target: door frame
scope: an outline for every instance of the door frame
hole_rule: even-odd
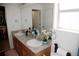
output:
[[[32,11],[40,11],[41,15],[40,18],[41,16],[40,21],[41,19],[41,26],[40,24],[41,28],[42,31],[42,28],[42,11],[38,9],[32,9]],[[32,21],[33,23],[33,18]],[[33,26],[33,25],[32,24],[32,26]]]

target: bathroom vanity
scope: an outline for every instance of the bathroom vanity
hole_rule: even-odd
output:
[[[43,44],[37,47],[32,47],[27,44],[28,41],[34,38],[30,36],[26,36],[23,32],[22,34],[18,33],[20,34],[18,35],[15,34],[19,32],[18,31],[16,32],[12,32],[13,40],[14,48],[18,53],[20,56],[45,56],[43,55],[48,56],[50,56],[51,48],[51,42],[50,44],[51,41],[48,42],[50,43],[46,44]]]

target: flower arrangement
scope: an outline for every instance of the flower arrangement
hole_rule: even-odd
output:
[[[48,33],[46,30],[42,30],[41,37],[42,41],[45,42],[46,42],[50,39],[52,39],[49,31]]]
[[[42,41],[47,41],[48,39],[48,32],[47,34],[46,30],[43,30],[41,34],[41,37]]]

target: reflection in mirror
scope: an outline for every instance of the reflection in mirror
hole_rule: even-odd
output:
[[[33,8],[32,13],[32,26],[36,28],[40,31],[41,31],[41,11],[39,10],[34,10]]]
[[[34,27],[40,31],[40,32],[44,29],[48,31],[52,31],[53,25],[53,15],[54,11],[53,13],[54,7],[54,3],[36,3],[38,4],[35,3],[31,4],[27,3],[24,7],[21,8],[21,12],[22,24],[22,28],[26,29],[27,28],[32,27],[30,28]],[[24,20],[27,19],[27,21]]]

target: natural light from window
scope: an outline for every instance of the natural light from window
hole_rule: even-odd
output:
[[[79,11],[72,11],[74,12],[70,11],[72,12],[61,12],[60,15],[59,27],[68,29],[79,30]]]
[[[73,31],[71,30],[75,31],[79,31],[79,4],[76,0],[72,0],[76,2],[76,4],[75,4],[71,2],[70,4],[65,2],[72,1],[70,0],[63,0],[63,2],[60,2],[59,11],[59,15],[58,28],[60,29],[69,30]]]
[[[60,2],[59,1],[60,5],[60,10],[64,10],[71,9],[75,9],[79,8],[79,0],[59,0]]]

